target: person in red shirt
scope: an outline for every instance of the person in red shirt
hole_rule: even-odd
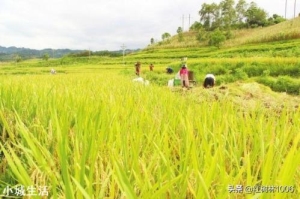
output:
[[[184,65],[183,65],[179,73],[180,73],[182,87],[184,87],[189,88],[189,84],[188,73],[187,67]]]

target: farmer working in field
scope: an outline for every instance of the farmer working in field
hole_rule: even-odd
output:
[[[56,74],[55,68],[54,70],[53,67],[50,71],[50,72],[52,75]]]
[[[141,63],[139,62],[138,61],[135,65],[136,75],[139,76],[140,76],[140,71]]]
[[[173,69],[169,67],[168,68],[167,66],[166,71],[168,74],[172,74],[173,73]]]
[[[182,87],[184,87],[189,88],[189,84],[188,73],[187,67],[184,65],[183,65],[179,73],[180,73]]]
[[[153,71],[154,64],[153,66],[152,62],[149,66],[151,72],[152,71]]]
[[[215,76],[212,74],[207,74],[205,77],[205,79],[203,85],[204,88],[209,88],[214,87],[215,83]]]

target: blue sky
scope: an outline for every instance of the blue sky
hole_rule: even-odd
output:
[[[203,3],[221,2],[218,0],[115,0],[66,0],[62,1],[56,0],[0,0],[0,46],[10,47],[9,46],[23,47],[37,49],[51,48],[88,49],[95,51],[100,50],[120,50],[123,43],[128,49],[144,48],[150,43],[150,39],[153,38],[157,41],[161,41],[161,35],[166,32],[172,35],[176,34],[177,28],[183,25],[185,30],[195,21],[199,21],[199,17],[198,13]],[[267,11],[270,16],[275,13],[284,16],[285,12],[285,0],[253,0],[261,8]],[[288,0],[287,18],[293,17],[294,13],[294,0]],[[297,9],[296,13],[300,13],[300,0],[297,1]],[[249,4],[251,0],[246,0]]]

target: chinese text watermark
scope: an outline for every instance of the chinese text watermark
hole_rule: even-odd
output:
[[[0,192],[0,196],[21,196],[19,197],[28,196],[48,196],[48,186],[33,186],[35,185],[25,186],[21,185],[11,186],[7,185],[2,192],[1,194]]]

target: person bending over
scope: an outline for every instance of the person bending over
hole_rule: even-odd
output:
[[[205,79],[203,85],[204,88],[209,88],[214,87],[215,83],[215,76],[212,74],[207,74],[205,77]]]
[[[173,69],[169,67],[167,67],[166,70],[167,74],[172,74],[173,73]]]

